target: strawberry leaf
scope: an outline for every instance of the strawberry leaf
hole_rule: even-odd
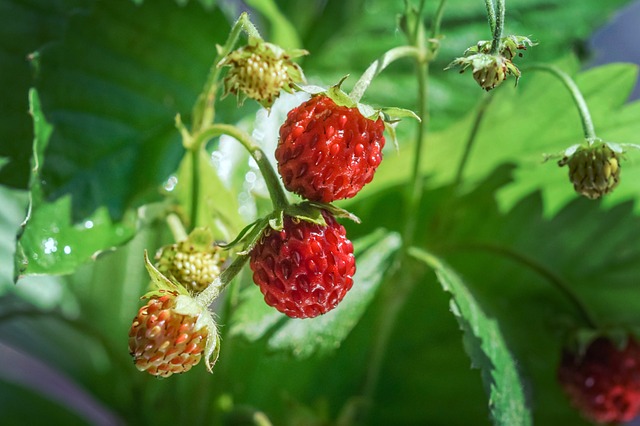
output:
[[[183,152],[178,133],[173,126],[175,114],[181,112],[185,122],[206,77],[215,53],[215,42],[225,40],[229,25],[220,10],[206,11],[194,1],[182,6],[170,1],[146,2],[137,7],[130,2],[96,2],[89,14],[73,14],[62,39],[39,50],[37,85],[41,97],[43,113],[53,128],[46,161],[42,173],[45,198],[56,199],[71,193],[74,220],[83,219],[101,206],[105,206],[112,217],[119,218],[130,208],[158,198],[158,187],[177,167]]]
[[[481,370],[484,385],[490,401],[490,410],[495,425],[511,426],[532,424],[532,415],[525,396],[523,380],[519,373],[516,361],[508,347],[498,324],[477,301],[465,283],[453,269],[426,251],[415,248],[410,251],[412,256],[433,268],[444,290],[451,294],[451,311],[455,315],[464,334],[463,340],[465,348],[472,361],[472,366]]]
[[[71,199],[67,196],[50,203],[43,200],[41,180],[41,169],[44,159],[44,151],[47,146],[53,128],[42,115],[38,93],[34,90],[30,93],[31,111],[34,120],[33,167],[30,188],[30,204],[27,216],[18,235],[15,257],[15,267],[16,280],[19,276],[39,274],[66,274],[74,271],[77,266],[89,260],[100,252],[122,244],[132,238],[137,228],[137,215],[133,212],[128,212],[120,223],[113,223],[104,207],[97,210],[80,224],[74,224],[71,220]]]

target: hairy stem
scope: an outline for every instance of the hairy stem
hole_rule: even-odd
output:
[[[490,54],[497,54],[499,50],[503,32],[505,16],[505,0],[497,0],[496,15],[495,26],[493,29],[493,37]]]
[[[462,182],[463,174],[469,159],[472,148],[477,136],[478,132],[486,111],[493,98],[493,92],[484,97],[482,102],[477,112],[468,138],[460,161],[457,168],[454,180],[454,189],[459,187]]]
[[[213,283],[195,297],[195,300],[202,306],[209,306],[226,288],[241,270],[249,258],[249,254],[239,254],[229,266],[225,269],[222,272],[213,282]]]
[[[356,83],[353,88],[349,96],[354,102],[358,102],[362,97],[374,78],[384,70],[388,65],[397,60],[406,57],[418,57],[420,54],[420,50],[413,46],[400,46],[391,49],[383,54],[382,56],[371,64]]]
[[[591,116],[585,100],[579,88],[570,76],[565,72],[559,68],[553,65],[536,63],[524,67],[525,69],[535,71],[544,71],[549,73],[560,80],[569,91],[579,112],[585,138],[591,145],[597,138]]]
[[[275,210],[285,208],[289,204],[281,184],[278,176],[264,153],[260,147],[254,143],[250,135],[234,126],[226,124],[217,124],[209,126],[194,136],[194,146],[201,146],[211,139],[223,135],[227,135],[232,137],[241,143],[256,162],[267,186]]]
[[[557,290],[566,297],[575,308],[585,323],[591,328],[598,329],[597,322],[585,304],[566,281],[532,257],[528,256],[509,247],[486,243],[452,245],[446,249],[461,250],[479,250],[494,253],[510,259],[534,271],[544,278]]]
[[[485,0],[485,4],[487,11],[487,17],[490,27],[491,33],[494,34],[496,29],[496,13],[495,6],[493,2],[493,0]]]
[[[197,222],[199,209],[200,195],[200,147],[196,146],[188,152],[190,153],[192,165],[191,194],[190,217],[189,227],[192,231],[197,226]]]
[[[194,106],[193,111],[192,131],[195,133],[213,122],[215,117],[215,101],[221,69],[217,66],[221,60],[232,51],[242,31],[243,31],[250,37],[261,39],[260,34],[253,24],[250,22],[248,14],[244,11],[234,24],[224,45],[218,51],[218,53],[211,67],[206,81],[202,91]]]

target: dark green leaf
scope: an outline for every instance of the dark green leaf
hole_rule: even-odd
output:
[[[29,66],[28,55],[46,43],[59,38],[68,23],[68,15],[72,9],[84,9],[90,4],[91,0],[59,0],[42,2],[38,0],[5,0],[0,3],[0,91],[2,98],[0,105],[0,134],[2,138],[0,145],[0,155],[10,159],[9,165],[0,169],[0,183],[18,188],[26,188],[28,182],[33,135],[32,123],[28,113],[29,106],[28,91],[32,84],[33,73]]]
[[[136,230],[137,214],[131,211],[126,214],[122,222],[114,223],[109,216],[106,208],[102,207],[81,223],[75,225],[71,220],[71,201],[68,195],[53,202],[47,202],[42,199],[41,182],[41,170],[44,152],[53,129],[41,112],[38,94],[34,89],[31,93],[31,112],[34,122],[34,161],[31,188],[29,212],[19,236],[15,255],[16,269],[14,273],[18,276],[40,274],[65,274],[73,272],[77,266],[89,260],[99,252],[122,244],[131,238]]]
[[[290,319],[267,306],[257,288],[253,286],[243,291],[243,301],[231,319],[231,335],[241,335],[251,340],[256,340],[270,333],[268,344],[269,348],[292,353],[297,357],[306,358],[316,353],[327,353],[338,347],[357,323],[371,301],[387,270],[391,264],[400,245],[400,237],[396,234],[381,231],[354,242],[357,266],[353,287],[337,308],[327,314],[311,319]]]
[[[411,254],[434,269],[439,280],[445,290],[451,294],[451,309],[464,333],[464,346],[472,361],[473,367],[481,369],[486,392],[489,398],[491,414],[495,424],[509,426],[532,425],[532,417],[526,398],[523,380],[520,375],[516,361],[509,349],[496,319],[491,317],[477,301],[465,283],[454,270],[437,258],[425,251],[418,249],[412,249]]]
[[[194,1],[181,8],[174,1],[165,0],[136,6],[130,2],[97,2],[91,13],[73,15],[63,39],[40,50],[37,86],[42,100],[43,112],[54,128],[42,175],[46,197],[55,199],[67,194],[72,194],[74,219],[82,219],[101,206],[105,206],[113,217],[120,218],[128,208],[158,197],[157,188],[177,167],[183,152],[178,133],[174,127],[174,116],[179,111],[188,122],[188,114],[203,84],[215,54],[215,43],[225,40],[229,26],[219,10],[206,11]]]

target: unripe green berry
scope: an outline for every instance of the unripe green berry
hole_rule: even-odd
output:
[[[220,275],[222,265],[225,260],[221,253],[223,249],[213,245],[203,250],[198,248],[188,240],[163,247],[156,256],[158,270],[167,276],[172,277],[178,282],[193,293],[198,293],[202,291]]]
[[[571,155],[560,160],[558,164],[561,166],[568,165],[569,169],[569,177],[576,191],[580,194],[591,199],[597,199],[606,194],[610,193],[618,185],[620,178],[620,168],[618,155],[605,144],[601,144],[585,148],[581,148]]]

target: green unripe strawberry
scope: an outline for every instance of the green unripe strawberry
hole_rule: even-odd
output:
[[[618,156],[606,143],[601,143],[585,148],[578,148],[571,156],[566,156],[558,162],[559,166],[567,165],[569,169],[569,177],[574,187],[575,191],[584,196],[591,199],[596,199],[611,192],[619,184],[620,178],[620,166]]]
[[[307,53],[302,50],[286,51],[278,46],[255,38],[249,38],[249,44],[230,53],[217,66],[229,67],[224,82],[224,97],[230,93],[237,95],[240,103],[247,97],[255,100],[266,108],[270,107],[279,95],[281,90],[292,92],[295,84],[304,81],[304,77],[301,68],[290,59]]]
[[[211,231],[206,228],[196,228],[186,239],[177,243],[162,247],[156,254],[156,266],[160,273],[180,284],[192,293],[200,293],[220,275],[225,259],[222,248],[216,245]]]

